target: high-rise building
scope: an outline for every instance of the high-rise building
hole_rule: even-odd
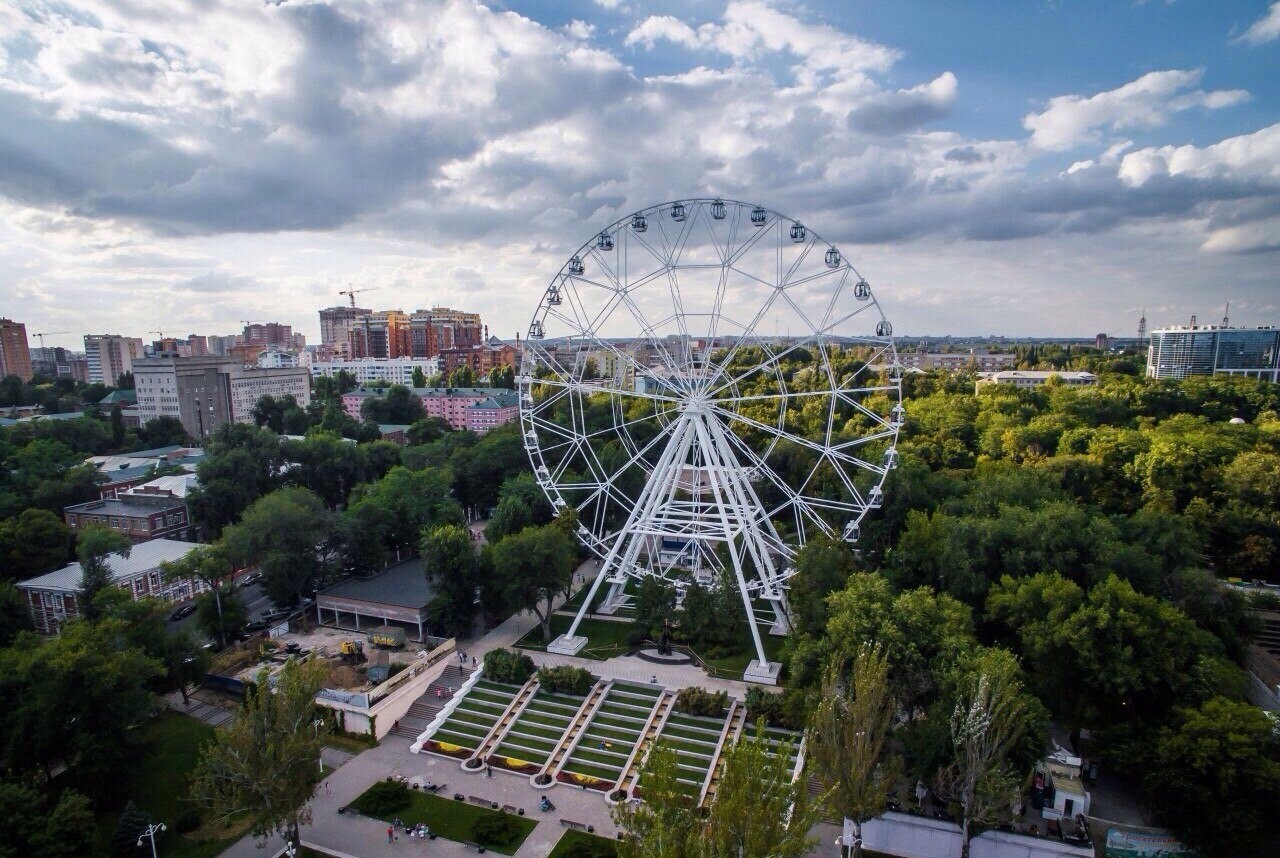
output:
[[[263,395],[292,395],[301,407],[310,403],[310,375],[305,367],[265,369],[244,366],[243,362],[233,357],[188,357],[165,356],[135,361],[133,368],[140,422],[145,423],[162,415],[177,418],[192,437],[202,438],[226,422],[253,422],[252,409]]]
[[[115,385],[121,375],[132,370],[133,361],[144,357],[143,341],[139,338],[124,337],[119,335],[85,335],[84,340],[89,382]]]
[[[1253,328],[1191,325],[1158,329],[1151,331],[1146,373],[1148,377],[1180,379],[1193,375],[1243,375],[1280,383],[1280,329],[1272,326]]]
[[[87,363],[84,357],[61,347],[35,347],[30,349],[32,368],[34,374],[56,379],[69,379],[82,382],[87,381]]]
[[[194,334],[189,334],[186,340],[189,356],[202,356],[210,354],[208,346],[208,341],[206,337]]]
[[[352,358],[395,358],[410,354],[410,317],[401,310],[384,310],[362,316],[355,321],[350,332],[351,354]]]
[[[0,318],[0,377],[13,375],[29,382],[33,376],[30,351],[24,323],[16,322],[6,318]]]
[[[433,357],[445,350],[470,348],[484,342],[484,330],[479,314],[455,310],[444,307],[435,307],[429,310],[416,310],[410,318],[410,354],[415,357]]]
[[[321,337],[321,343],[327,345],[349,342],[349,335],[354,322],[359,318],[374,312],[369,308],[360,308],[343,305],[320,309],[319,314]]]
[[[244,344],[262,348],[275,345],[292,345],[292,335],[291,326],[273,322],[267,323],[254,323],[246,324],[243,330],[243,336]]]

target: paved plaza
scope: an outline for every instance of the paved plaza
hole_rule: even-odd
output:
[[[448,785],[445,794],[463,793],[522,808],[538,824],[516,854],[516,858],[546,858],[565,831],[558,821],[563,818],[593,825],[598,835],[616,837],[607,802],[599,792],[560,784],[547,791],[532,788],[526,775],[494,769],[490,775],[462,771],[459,761],[430,754],[412,754],[409,739],[390,735],[376,747],[348,759],[326,758],[326,764],[339,764],[311,802],[312,821],[301,830],[303,843],[343,858],[401,858],[414,855],[449,856],[475,854],[473,848],[441,839],[424,843],[409,840],[402,832],[396,842],[387,843],[385,822],[339,811],[376,782],[391,776],[417,777]],[[697,686],[742,697],[747,686],[742,682],[710,678],[695,665],[659,665],[628,656],[602,661],[538,652],[528,653],[539,666],[573,665],[582,667],[603,678],[661,685],[673,688]],[[539,624],[535,614],[524,612],[514,615],[479,639],[458,642],[458,651],[479,660],[491,649],[509,647]],[[276,839],[260,847],[249,837],[223,852],[221,858],[274,858],[284,846]],[[812,855],[839,854],[832,844],[839,831],[835,826],[823,825],[814,831],[821,840]],[[539,798],[546,794],[557,806],[555,812],[543,813],[538,810]],[[580,572],[594,573],[590,560]],[[579,581],[589,585],[590,579],[580,574]]]

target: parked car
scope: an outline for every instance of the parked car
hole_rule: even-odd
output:
[[[264,631],[271,625],[268,621],[264,619],[252,621],[245,625],[243,631],[249,633]]]
[[[261,571],[255,571],[247,574],[241,578],[238,584],[242,588],[247,587],[259,581],[263,577]]]
[[[176,608],[170,615],[170,620],[175,621],[181,620],[195,613],[196,609],[195,604],[189,603]]]

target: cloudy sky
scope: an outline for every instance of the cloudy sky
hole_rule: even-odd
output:
[[[503,337],[524,326],[552,271],[599,227],[637,208],[682,196],[715,195],[751,200],[802,219],[840,247],[872,281],[897,331],[912,334],[1131,334],[1143,306],[1152,324],[1218,318],[1227,299],[1237,323],[1280,324],[1280,4],[1257,0],[968,0],[691,0],[645,3],[635,0],[329,0],[0,0],[0,312],[51,333],[49,344],[77,345],[83,332],[232,333],[242,320],[283,320],[316,339],[316,309],[337,302],[339,288],[375,288],[361,303],[407,309],[438,303],[478,310]]]

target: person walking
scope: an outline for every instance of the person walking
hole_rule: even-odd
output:
[[[388,844],[392,844],[394,837],[394,829],[392,826],[388,826],[387,831],[387,840]]]

